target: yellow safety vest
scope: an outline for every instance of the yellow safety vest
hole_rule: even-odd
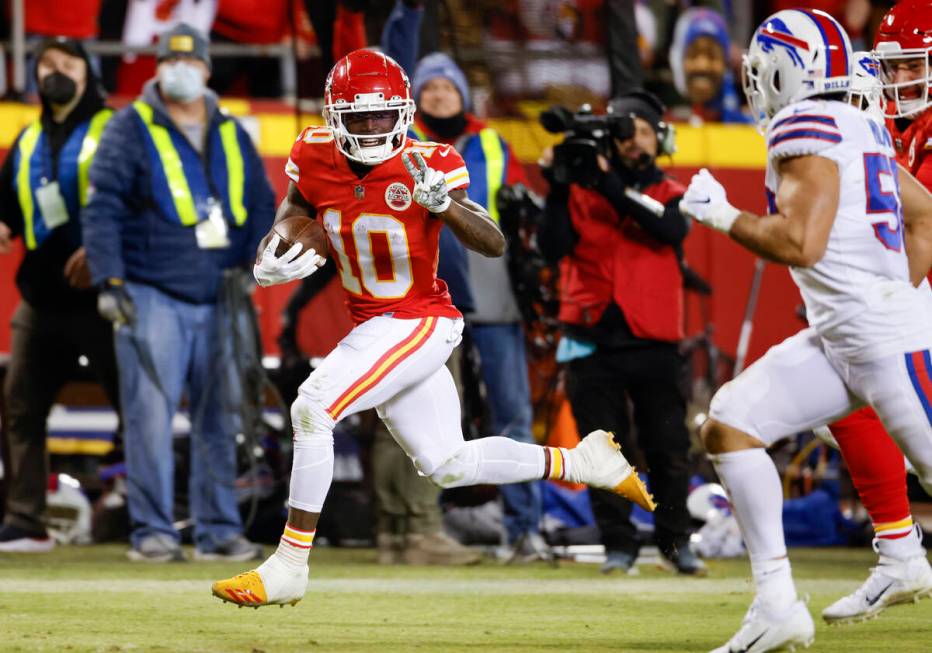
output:
[[[35,250],[40,243],[39,216],[34,195],[36,190],[43,184],[44,170],[42,164],[44,134],[40,120],[36,120],[25,129],[18,142],[17,151],[18,162],[15,172],[17,194],[24,221],[24,238],[28,250]],[[88,176],[91,163],[97,150],[104,127],[113,114],[113,109],[103,108],[89,120],[78,150],[75,139],[81,136],[77,128],[59,152],[58,174],[62,195],[74,197],[73,192],[77,193],[78,208],[86,206],[87,202]]]
[[[175,210],[181,223],[186,226],[194,226],[200,219],[192,191],[179,154],[167,128],[154,122],[152,106],[138,99],[132,105],[145,125],[160,160],[160,166],[164,173]],[[245,166],[242,152],[238,140],[236,123],[231,119],[222,121],[218,128],[226,165],[227,181],[226,191],[230,209],[237,226],[243,226],[248,216],[244,205],[245,175]],[[210,169],[204,172],[210,175]]]
[[[494,221],[498,223],[500,218],[496,203],[496,198],[498,191],[504,183],[505,175],[505,152],[500,138],[497,132],[491,127],[485,127],[475,135],[471,135],[463,144],[460,153],[463,157],[470,175],[474,180],[473,185],[467,191],[470,198],[484,206]],[[478,136],[479,144],[482,154],[482,161],[474,158],[471,146],[473,137]],[[427,134],[416,125],[412,125],[411,130],[419,140],[429,140]],[[480,165],[484,166],[485,173],[480,184],[475,184],[477,169]]]

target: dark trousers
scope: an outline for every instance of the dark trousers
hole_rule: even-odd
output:
[[[624,444],[630,431],[626,395],[631,400],[638,442],[647,463],[650,487],[659,507],[654,514],[656,543],[665,552],[686,542],[689,534],[690,520],[686,505],[689,478],[688,467],[689,436],[685,423],[686,399],[681,380],[683,360],[674,345],[658,343],[630,349],[597,350],[594,354],[569,361],[566,379],[567,394],[581,435],[600,428],[614,432],[618,442]],[[590,489],[591,504],[606,550],[625,552],[636,555],[639,545],[636,529],[630,519],[632,503],[610,492]]]
[[[7,487],[5,523],[33,532],[44,532],[48,462],[46,446],[48,416],[52,405],[64,384],[76,376],[79,356],[88,357],[90,368],[103,387],[112,405],[118,406],[118,386],[111,325],[100,317],[93,307],[70,310],[37,309],[22,301],[14,314],[12,321],[11,356],[4,383],[4,397],[6,405],[6,428],[8,459],[4,462],[9,474]]]

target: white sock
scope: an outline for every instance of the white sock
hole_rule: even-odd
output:
[[[307,567],[310,550],[313,546],[313,540],[316,530],[304,531],[286,524],[278,546],[274,555],[277,559],[290,568],[303,569]]]
[[[543,477],[544,463],[544,449],[540,446],[516,441],[506,437],[492,436],[466,442],[467,447],[476,447],[478,455],[478,465],[476,483],[503,484],[538,480]]]
[[[874,540],[877,542],[877,550],[880,555],[898,560],[904,560],[921,555],[925,555],[918,529],[913,526],[909,533],[905,536],[893,539],[889,539],[884,537],[878,537]]]
[[[779,476],[773,461],[764,449],[754,448],[710,456],[721,481],[727,492],[749,554],[758,597],[771,608],[778,609],[789,607],[797,598],[786,549],[782,523],[783,496]]]

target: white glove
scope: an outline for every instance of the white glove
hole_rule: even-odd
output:
[[[411,162],[411,155],[407,151],[402,155],[404,165],[415,182],[413,193],[414,201],[432,213],[439,213],[447,210],[453,199],[449,196],[444,172],[427,167],[422,155],[418,152],[413,153],[414,163]]]
[[[281,239],[275,234],[263,252],[259,261],[254,266],[254,276],[258,284],[263,287],[287,282],[304,278],[310,275],[325,263],[325,259],[318,255],[314,249],[310,249],[300,255],[303,244],[296,243],[280,257],[274,256]]]
[[[707,169],[703,168],[696,174],[692,178],[689,186],[679,205],[680,211],[691,216],[702,223],[727,234],[741,211],[732,206],[728,201],[725,189],[711,174]]]

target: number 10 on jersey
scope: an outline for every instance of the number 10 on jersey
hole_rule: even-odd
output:
[[[413,284],[413,277],[408,239],[403,222],[395,217],[381,214],[361,213],[350,224],[353,252],[348,253],[342,230],[343,222],[342,212],[334,209],[327,209],[322,216],[333,249],[337,254],[342,284],[348,292],[358,295],[367,294],[379,299],[395,299],[405,297]],[[354,253],[358,276],[351,263],[350,256]]]

